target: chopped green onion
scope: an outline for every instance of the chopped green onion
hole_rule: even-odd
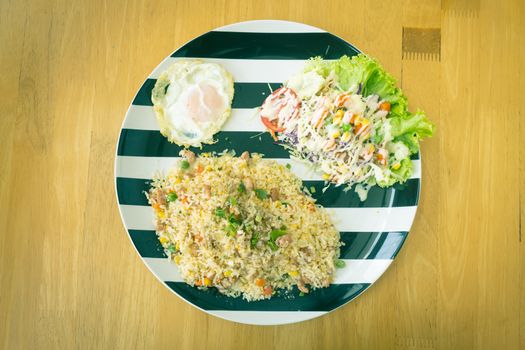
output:
[[[226,218],[226,215],[225,210],[219,207],[218,206],[215,210],[215,215],[222,218]]]
[[[335,264],[336,268],[343,268],[347,265],[346,264],[344,260],[339,259],[335,261]]]
[[[263,189],[255,189],[255,193],[258,198],[262,200],[267,198],[268,196],[267,191],[266,191]]]
[[[251,248],[254,249],[256,246],[260,238],[259,235],[260,234],[256,232],[254,233],[253,234],[250,243]]]
[[[259,223],[262,221],[262,217],[258,214],[256,214],[255,220],[258,224]]]
[[[233,206],[237,205],[238,204],[237,199],[233,197],[229,197],[228,199],[228,203]]]
[[[188,169],[190,166],[190,162],[189,164],[188,160],[182,160],[181,164],[180,165],[181,168],[184,169]]]
[[[270,240],[273,241],[274,241],[279,237],[286,235],[288,233],[283,229],[281,230],[272,230],[270,233]]]
[[[233,224],[231,223],[225,227],[225,230],[228,236],[235,236],[235,235],[237,231],[237,227]]]
[[[281,201],[281,202],[286,208],[289,204],[289,203],[285,201]]]
[[[316,188],[313,186],[310,187],[310,191],[313,195],[313,193],[316,193]]]
[[[241,223],[242,223],[242,218],[238,217],[237,218],[234,214],[230,214],[228,218],[228,221],[233,224],[238,225]]]
[[[344,124],[342,127],[343,132],[349,132],[351,128],[351,125],[349,124]]]
[[[277,244],[273,241],[272,242],[271,240],[267,242],[268,246],[270,247],[272,251],[276,251],[278,248]]]
[[[290,163],[287,163],[286,166],[287,169],[291,169],[291,167],[292,167]]]
[[[299,295],[301,297],[303,297],[305,294],[302,292],[300,292]]]
[[[243,182],[241,181],[238,187],[238,192],[240,193],[244,193],[246,192],[246,188]]]
[[[168,202],[172,202],[177,200],[178,198],[177,194],[175,192],[171,192],[167,194],[166,198]]]
[[[174,245],[172,244],[171,244],[166,248],[169,252],[174,253],[176,252],[176,249]]]

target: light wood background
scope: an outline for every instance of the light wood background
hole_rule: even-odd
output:
[[[129,349],[133,348],[238,349],[525,349],[525,152],[522,145],[525,138],[525,2],[480,0],[463,1],[416,0],[260,1],[54,1],[0,0],[0,347],[7,349]],[[118,214],[113,183],[114,154],[119,128],[129,104],[146,75],[166,56],[189,39],[218,26],[244,20],[269,18],[294,20],[318,26],[343,37],[382,62],[398,78],[413,108],[420,106],[437,125],[437,134],[423,143],[423,190],[417,217],[409,238],[392,267],[373,287],[355,301],[322,318],[288,326],[260,327],[237,324],[205,315],[179,299],[158,282],[140,260],[129,241]],[[442,37],[438,54],[403,53],[401,47],[419,45],[403,42],[403,28],[435,28]]]

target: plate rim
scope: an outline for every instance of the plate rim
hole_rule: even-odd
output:
[[[168,286],[152,268],[146,262],[133,241],[126,224],[119,200],[117,185],[119,160],[118,150],[123,129],[129,113],[132,108],[134,99],[136,98],[145,82],[171,55],[201,36],[213,31],[224,31],[224,29],[231,29],[239,25],[254,24],[260,24],[264,23],[276,25],[284,24],[287,25],[297,25],[307,28],[317,30],[311,32],[328,33],[336,37],[352,47],[360,53],[366,54],[358,47],[337,35],[318,27],[300,22],[284,20],[268,19],[255,19],[227,24],[207,31],[192,38],[176,48],[156,65],[143,80],[130,102],[119,129],[115,148],[113,176],[114,190],[115,198],[121,221],[130,242],[142,262],[162,285],[186,303],[210,316],[237,323],[261,326],[278,326],[302,322],[311,320],[325,316],[347,305],[362,295],[383,276],[390,268],[395,261],[399,253],[405,244],[409,236],[419,208],[419,199],[421,198],[422,178],[423,169],[422,164],[421,148],[419,151],[419,156],[421,164],[419,181],[417,195],[417,201],[415,205],[414,215],[408,228],[407,234],[401,242],[396,253],[392,258],[390,263],[385,269],[376,279],[361,290],[352,298],[344,303],[330,310],[316,311],[312,311],[319,314],[313,315],[307,315],[310,311],[249,311],[263,313],[267,312],[288,314],[293,312],[296,316],[303,315],[307,317],[296,317],[292,320],[287,320],[277,323],[262,323],[241,321],[233,317],[229,317],[215,313],[213,311],[235,311],[233,310],[207,310],[191,302]],[[259,32],[261,33],[305,33],[300,31],[292,32],[286,32],[286,31]],[[228,31],[235,32],[235,30],[226,30]]]

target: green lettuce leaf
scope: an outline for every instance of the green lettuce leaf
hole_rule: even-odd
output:
[[[381,187],[389,187],[397,183],[402,183],[409,179],[412,174],[413,170],[412,161],[408,158],[401,160],[401,165],[399,169],[395,170],[391,170],[392,174],[388,178],[377,181],[377,185]]]
[[[401,135],[409,133],[416,133],[420,138],[432,136],[434,128],[433,124],[427,119],[425,113],[419,110],[414,114],[408,114],[406,118],[393,117],[388,119],[391,125],[391,133],[394,138]]]
[[[330,62],[323,60],[321,57],[317,56],[319,57],[314,57],[309,60],[306,65],[304,69],[304,73],[311,72],[309,71],[314,71],[320,75],[325,78],[329,75],[334,66],[334,62]],[[345,57],[347,56],[342,56]]]
[[[419,150],[419,141],[423,138],[432,136],[435,127],[426,117],[425,113],[419,110],[414,114],[408,113],[404,118],[395,116],[389,119],[391,126],[391,133],[394,140],[403,142],[409,149],[411,154],[417,153]]]
[[[359,54],[352,57],[344,56],[334,61],[326,61],[319,57],[312,58],[305,67],[305,72],[314,71],[325,78],[333,73],[340,88],[347,91],[354,87],[361,86],[361,95],[366,96],[374,94],[379,96],[381,100],[385,100],[391,103],[391,110],[387,117],[391,127],[390,135],[394,142],[403,142],[408,148],[411,154],[417,153],[419,149],[419,141],[423,138],[432,136],[435,126],[428,120],[423,112],[418,110],[414,115],[409,112],[407,98],[397,86],[396,79],[384,70],[382,66],[375,60],[363,54]],[[390,186],[397,182],[404,182],[412,175],[412,163],[408,157],[401,161],[401,168],[392,171],[392,175],[376,184],[382,187]],[[384,137],[383,129],[379,129],[374,137],[374,141],[381,141]]]
[[[365,96],[373,94],[379,95],[382,99],[391,102],[391,114],[403,117],[408,112],[407,105],[407,100],[399,88],[397,88],[395,78],[385,71],[377,61],[363,54],[359,54],[351,58],[344,56],[335,61],[325,61],[319,57],[312,58],[305,68],[305,72],[313,71],[326,78],[333,71],[342,90],[348,90],[352,87],[361,85],[361,93]]]

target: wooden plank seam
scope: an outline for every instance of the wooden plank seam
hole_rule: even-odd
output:
[[[424,28],[402,27],[402,58],[410,60],[433,60],[440,61],[441,57],[441,32],[440,28]]]

